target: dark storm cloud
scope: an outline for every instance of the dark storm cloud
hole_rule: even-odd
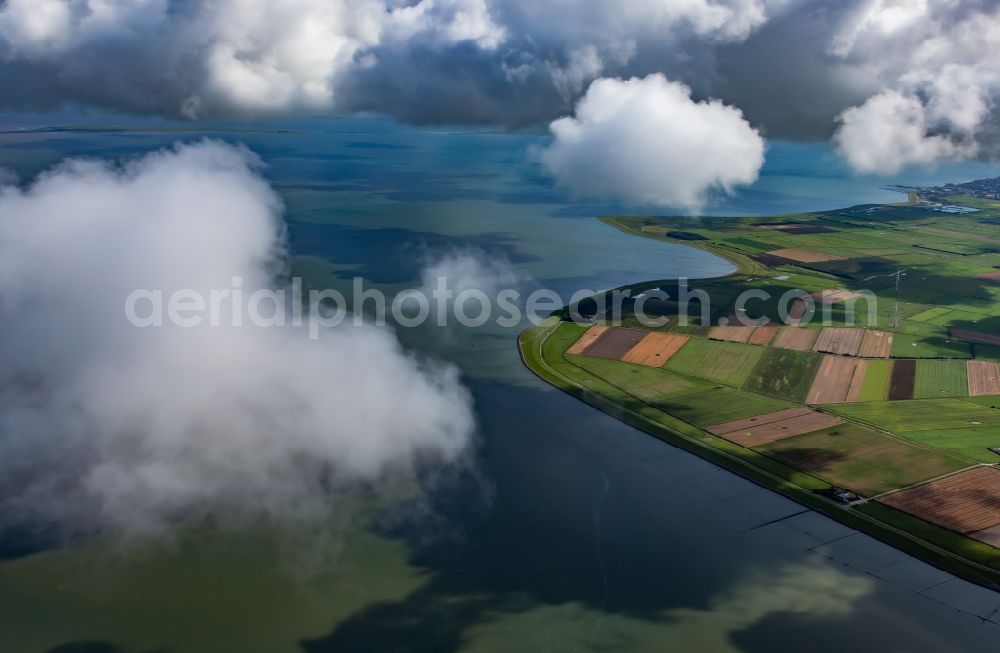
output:
[[[770,138],[834,138],[849,162],[861,171],[892,171],[907,163],[993,154],[1000,67],[994,54],[1000,46],[1000,11],[997,0],[635,0],[624,3],[582,0],[424,0],[385,2],[378,0],[222,0],[210,3],[181,0],[7,0],[0,5],[0,79],[5,107],[55,107],[68,101],[141,113],[196,117],[373,111],[420,123],[490,123],[509,126],[540,125],[569,114],[594,79],[660,75],[690,87],[696,100],[715,98],[742,110],[749,123]]]

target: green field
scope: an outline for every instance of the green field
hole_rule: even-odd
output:
[[[544,354],[547,359],[554,360],[562,358],[565,351],[583,335],[587,331],[589,327],[569,322],[561,322],[554,331],[547,339],[544,344]]]
[[[843,404],[824,406],[828,411],[850,419],[877,426],[895,433],[960,428],[975,426],[988,426],[1000,428],[1000,410],[990,408],[960,399],[925,399],[875,403]]]
[[[888,390],[890,376],[892,368],[892,362],[888,360],[869,360],[859,399],[862,402],[878,402],[885,401]]]
[[[891,354],[893,358],[972,358],[972,349],[970,344],[949,339],[943,335],[917,335],[906,333],[895,333]]]
[[[846,424],[816,432],[788,438],[754,448],[797,468],[808,470],[837,485],[850,488],[865,495],[872,495],[907,486],[970,466],[969,462],[948,454],[912,445],[890,436],[852,424]]]
[[[677,375],[666,370],[603,359],[571,355],[566,358],[575,365],[625,390],[640,400],[655,404],[673,395],[705,390],[711,387],[708,383]]]
[[[783,401],[728,387],[716,387],[707,391],[671,398],[662,404],[663,409],[685,421],[700,427],[718,424],[793,407],[792,403]]]
[[[1000,396],[984,396],[980,397],[969,397],[962,400],[965,402],[977,405],[1000,410]]]
[[[988,427],[979,427],[971,426],[967,428],[949,429],[936,429],[921,431],[899,432],[900,436],[917,443],[957,454],[976,461],[991,464],[1000,464],[1000,456],[989,449],[1000,447],[1000,428],[994,426]]]
[[[965,361],[957,360],[919,360],[917,363],[913,399],[919,399],[945,397],[959,397],[968,395],[968,376]]]
[[[765,352],[764,348],[736,343],[714,341],[692,337],[665,365],[669,369],[739,387],[745,384],[750,374]]]
[[[823,357],[816,353],[777,349],[766,349],[760,361],[751,374],[745,386],[746,389],[779,397],[800,403],[804,401]]]

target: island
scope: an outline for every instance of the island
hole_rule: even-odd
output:
[[[908,195],[906,202],[770,217],[696,217],[610,216],[601,220],[627,234],[704,249],[732,261],[738,269],[727,277],[704,280],[657,279],[609,291],[568,306],[520,334],[519,345],[524,363],[542,379],[607,413],[950,572],[994,589],[1000,588],[1000,300],[1000,182],[999,178],[933,188],[894,187]]]

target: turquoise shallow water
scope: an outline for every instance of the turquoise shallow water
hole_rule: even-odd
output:
[[[435,485],[417,519],[411,506],[387,510],[372,528],[338,526],[327,556],[306,571],[286,572],[282,561],[305,540],[325,542],[324,537],[286,538],[270,533],[198,533],[172,547],[108,552],[88,546],[0,560],[0,650],[44,651],[69,642],[86,643],[91,651],[141,650],[476,651],[678,650],[733,651],[818,650],[995,651],[1000,596],[956,580],[604,416],[535,380],[520,364],[513,344],[517,329],[459,329],[400,332],[406,346],[458,364],[475,398],[480,430],[470,471]],[[643,209],[567,199],[530,160],[530,149],[544,143],[544,135],[399,127],[381,119],[318,120],[252,125],[128,125],[129,130],[9,132],[0,135],[0,162],[27,178],[65,156],[129,156],[183,139],[215,137],[246,144],[263,158],[267,175],[286,202],[292,252],[311,281],[338,286],[357,274],[388,289],[414,284],[427,260],[458,249],[505,261],[528,286],[605,288],[651,278],[724,275],[732,266],[696,250],[628,237],[594,220],[593,215]],[[999,174],[995,168],[973,163],[910,173],[888,180],[851,177],[826,145],[773,143],[759,183],[707,207],[710,212],[769,214],[902,199],[880,188],[885,183],[927,184]],[[25,128],[26,120],[8,116],[0,127]]]

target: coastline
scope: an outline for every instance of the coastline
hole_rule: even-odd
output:
[[[539,378],[595,408],[663,441],[693,454],[849,527],[873,537],[937,568],[991,590],[1000,591],[1000,571],[954,552],[929,540],[949,540],[960,536],[896,510],[874,504],[870,511],[884,515],[884,519],[836,502],[815,492],[828,484],[808,474],[763,455],[716,438],[708,444],[701,429],[642,402],[631,402],[639,405],[624,405],[595,390],[609,383],[564,359],[554,365],[546,356],[545,344],[562,321],[551,317],[544,325],[530,327],[518,335],[518,348],[522,363]],[[736,280],[771,271],[743,254],[699,241],[684,241],[630,228],[613,217],[601,217],[602,222],[629,234],[702,250],[713,254],[736,265],[735,272],[710,279]],[[674,280],[664,278],[633,285],[650,285]],[[556,365],[572,366],[572,376],[557,369]],[[909,525],[909,529],[902,528],[890,521]]]

